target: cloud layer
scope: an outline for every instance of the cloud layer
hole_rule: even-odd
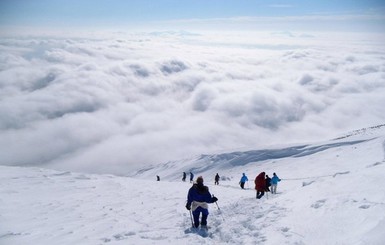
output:
[[[246,35],[220,34],[193,35],[186,33],[159,33],[89,38],[3,38],[0,42],[0,154],[0,164],[10,165],[47,166],[54,168],[78,171],[124,174],[138,166],[171,160],[195,154],[238,148],[255,148],[269,145],[327,139],[350,130],[385,123],[385,60],[384,37],[372,36],[344,35],[342,39],[337,36],[314,34],[279,33]]]

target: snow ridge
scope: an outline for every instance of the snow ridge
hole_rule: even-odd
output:
[[[353,136],[362,135],[368,135],[379,134],[377,133],[383,134],[385,130],[385,124],[379,124],[381,125],[371,126],[373,127],[364,128],[352,131],[343,136],[335,138],[335,140],[338,140],[348,138]]]
[[[224,170],[225,169],[230,169],[236,167],[243,167],[252,164],[254,165],[259,163],[288,158],[297,158],[304,157],[322,152],[334,148],[338,148],[346,146],[351,146],[373,140],[371,139],[367,139],[363,140],[348,141],[336,142],[331,142],[309,145],[290,146],[285,148],[269,149],[257,150],[241,152],[240,151],[236,152],[208,155],[200,155],[195,158],[169,162],[151,167],[147,167],[139,170],[131,176],[140,176],[146,178],[151,178],[160,172],[167,172],[163,177],[168,180],[176,180],[174,176],[179,176],[181,172],[190,171],[196,173],[215,172],[216,169]],[[181,165],[186,169],[179,169]]]

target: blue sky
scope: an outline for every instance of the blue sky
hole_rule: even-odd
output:
[[[324,0],[320,1],[308,0],[287,0],[283,1],[255,0],[125,0],[0,0],[0,26],[37,27],[115,27],[126,26],[139,28],[143,27],[150,28],[174,28],[193,27],[199,29],[199,27],[207,27],[218,28],[218,22],[213,25],[213,21],[222,22],[223,26],[228,25],[229,21],[234,22],[234,18],[238,18],[237,25],[229,24],[230,28],[236,28],[242,25],[238,17],[248,17],[246,24],[247,28],[261,28],[260,21],[268,23],[267,27],[273,27],[272,22],[279,21],[274,26],[279,28],[285,18],[299,16],[292,28],[299,28],[304,27],[309,17],[320,16],[325,20],[325,16],[334,17],[345,16],[343,21],[339,20],[341,26],[352,29],[358,28],[379,31],[384,30],[385,1],[377,0]],[[326,28],[336,19],[330,19],[322,28]],[[254,24],[250,24],[250,18],[260,18],[252,20]],[[313,24],[320,23],[312,18]],[[267,17],[273,17],[276,19],[261,19]],[[179,23],[184,20],[183,25]],[[286,30],[287,25],[283,25]]]

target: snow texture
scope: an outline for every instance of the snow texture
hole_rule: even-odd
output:
[[[385,193],[383,189],[385,168],[385,136],[384,127],[378,127],[330,141],[298,146],[293,145],[280,148],[199,156],[195,158],[155,165],[138,171],[130,177],[110,175],[101,175],[50,170],[41,168],[0,166],[0,245],[36,244],[42,245],[55,244],[210,244],[367,244],[376,245],[385,244]],[[210,205],[209,230],[205,233],[191,229],[190,213],[184,207],[190,183],[181,181],[183,171],[193,171],[196,177],[202,175],[212,194],[218,197],[218,203]],[[267,193],[261,200],[256,200],[253,180],[262,170],[271,176],[274,171],[282,180],[278,185],[278,194]],[[243,171],[250,178],[245,190],[241,190],[238,183]],[[214,185],[214,177],[217,172],[222,177],[219,185]],[[156,181],[156,175],[160,175],[161,181]]]

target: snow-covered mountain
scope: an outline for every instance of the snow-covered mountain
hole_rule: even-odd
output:
[[[318,155],[325,151],[329,152],[333,150],[337,150],[354,147],[359,144],[371,141],[385,134],[385,125],[379,125],[371,127],[353,131],[338,137],[330,141],[306,144],[277,146],[258,150],[252,150],[224,152],[216,154],[208,154],[200,155],[181,160],[172,161],[143,168],[130,175],[143,178],[153,179],[155,175],[160,175],[163,179],[175,181],[181,178],[182,172],[198,174],[203,173],[213,178],[216,172],[235,173],[237,179],[240,172],[249,170],[252,174],[254,169],[266,169],[272,164],[276,165],[279,161],[286,161],[289,159],[306,159],[313,155]]]
[[[127,177],[55,171],[46,169],[0,166],[0,244],[10,245],[17,244],[214,244],[385,244],[385,177],[385,125],[379,126],[353,132],[326,142],[271,147],[262,149],[202,155],[183,160],[168,162],[141,169]],[[190,172],[203,177],[210,190],[219,200],[217,204],[210,204],[209,228],[209,237],[203,237],[191,231],[190,213],[184,207],[190,183],[181,181],[182,172]],[[282,180],[278,186],[278,195],[269,194],[259,201],[255,197],[253,179],[263,170],[270,176],[274,171]],[[243,172],[250,178],[245,190],[241,190],[238,183]],[[217,172],[222,177],[219,186],[214,185],[214,176]],[[160,175],[161,181],[156,181],[156,175]]]

